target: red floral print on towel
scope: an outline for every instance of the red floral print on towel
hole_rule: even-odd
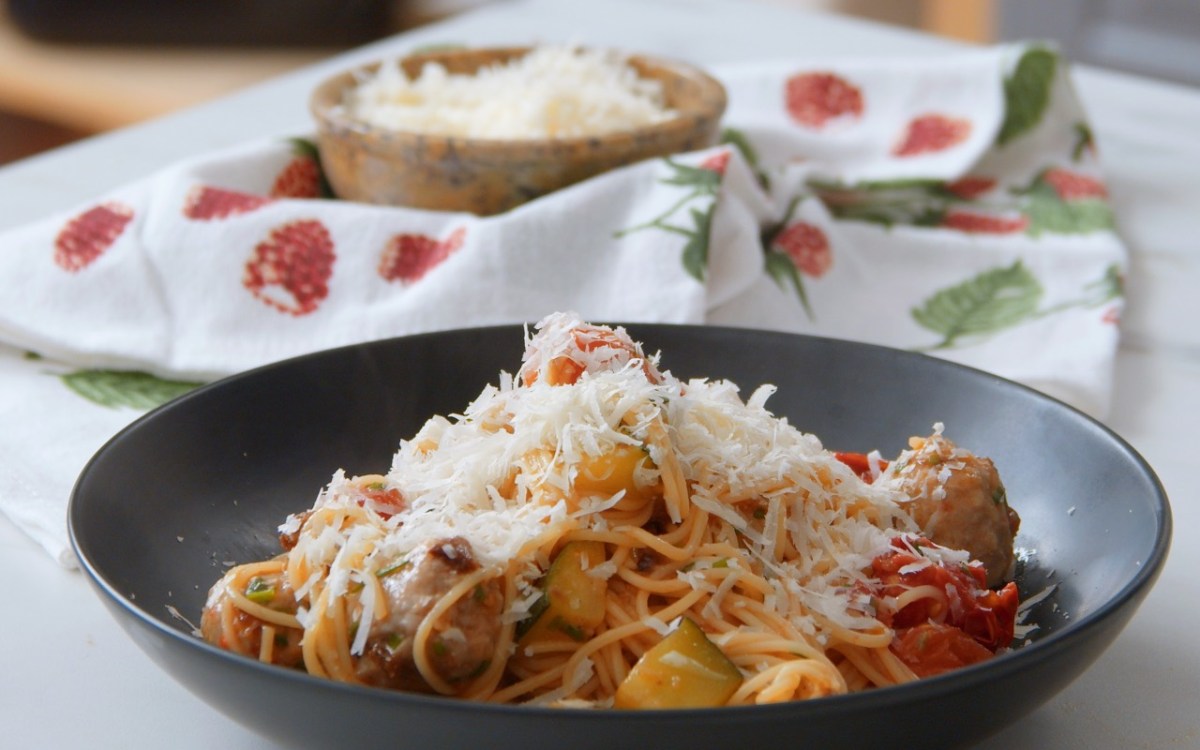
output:
[[[1098,179],[1057,167],[1053,167],[1046,170],[1042,175],[1042,179],[1046,184],[1050,185],[1062,200],[1079,200],[1091,198],[1108,198],[1108,192],[1106,186]]]
[[[820,278],[831,268],[833,261],[830,245],[826,234],[820,227],[806,222],[797,222],[787,227],[774,238],[773,246],[787,255],[801,272],[813,278]]]
[[[891,153],[897,157],[910,157],[947,150],[965,141],[970,135],[972,128],[971,122],[965,119],[955,118],[940,114],[925,114],[915,118],[909,122]]]
[[[112,246],[122,234],[134,215],[134,209],[117,202],[108,202],[96,206],[70,219],[58,233],[54,243],[54,262],[62,269],[74,273],[87,267]]]
[[[321,175],[319,166],[315,159],[308,156],[297,156],[291,160],[277,176],[270,190],[270,196],[276,198],[316,198],[321,196],[320,180]]]
[[[289,138],[288,142],[293,157],[275,177],[268,194],[272,198],[309,199],[335,197],[323,171],[317,144],[304,138]]]
[[[974,200],[996,188],[997,180],[990,177],[968,175],[945,184],[945,190],[960,199],[969,201]]]
[[[827,72],[809,72],[790,77],[785,84],[785,107],[792,121],[809,128],[818,129],[825,127],[829,122],[842,117],[860,118],[864,110],[864,99],[860,89],[837,75]]]
[[[420,234],[397,234],[387,244],[382,254],[378,268],[379,275],[389,281],[412,283],[421,279],[431,270],[444,261],[464,244],[466,233],[465,227],[455,230],[444,240]]]
[[[327,228],[318,220],[298,220],[274,228],[265,240],[257,245],[245,267],[243,285],[258,299],[279,311],[296,316],[308,314],[316,310],[329,293],[329,283],[336,258],[333,241]]]
[[[270,198],[237,191],[203,185],[199,185],[189,191],[183,207],[183,213],[186,218],[201,221],[225,219],[231,216],[248,213],[272,202]]]
[[[722,151],[706,158],[699,164],[699,168],[708,170],[722,176],[724,175],[730,158],[730,151]]]
[[[955,210],[945,213],[940,226],[968,233],[993,234],[1011,234],[1025,231],[1029,225],[1029,218],[1023,215],[999,215],[960,210]]]

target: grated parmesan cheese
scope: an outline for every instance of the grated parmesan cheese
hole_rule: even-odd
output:
[[[720,619],[720,607],[725,597],[738,581],[741,575],[735,568],[730,574],[725,576],[721,582],[716,588],[709,600],[704,606],[704,614],[715,619]]]
[[[1027,619],[1034,607],[1054,593],[1057,588],[1058,584],[1050,584],[1037,593],[1023,600],[1018,606],[1014,631],[1014,639],[1021,641],[1026,641],[1028,637],[1038,630],[1039,626],[1035,623],[1026,623]],[[1055,601],[1052,605],[1052,610],[1057,611],[1057,604]]]
[[[675,115],[666,105],[660,81],[640,77],[621,53],[564,46],[542,46],[513,61],[482,68],[472,75],[451,74],[440,63],[427,63],[415,79],[410,79],[399,64],[382,65],[374,75],[365,76],[348,92],[343,107],[348,115],[363,122],[392,130],[453,136],[508,140],[596,136],[662,122]]]
[[[319,528],[308,522],[296,548],[314,569],[327,568],[330,592],[337,594],[432,539],[465,537],[480,564],[498,571],[514,564],[516,592],[500,617],[504,623],[523,621],[542,593],[536,584],[549,565],[550,546],[568,530],[605,531],[604,514],[625,497],[622,489],[607,497],[572,498],[575,467],[586,457],[607,455],[617,446],[644,446],[653,460],[638,481],[650,486],[663,482],[665,461],[651,434],[663,430],[694,507],[708,512],[736,554],[698,558],[675,574],[695,590],[710,594],[704,611],[714,618],[741,577],[758,571],[771,582],[762,607],[823,644],[827,624],[860,631],[879,628],[862,593],[871,562],[917,528],[901,506],[908,498],[896,483],[898,468],[881,472],[892,480],[867,484],[820,443],[765,408],[773,387],[761,386],[744,402],[732,382],[695,379],[683,382],[657,369],[657,356],[648,357],[618,329],[599,335],[571,314],[556,314],[539,324],[540,333],[527,341],[526,359],[516,377],[504,374],[457,415],[431,418],[411,440],[402,441],[385,479],[403,498],[403,507],[388,515],[361,501],[353,481],[338,471],[315,504],[334,519]],[[922,544],[904,574],[931,564],[967,565],[968,553]],[[542,701],[565,699],[593,676],[591,662],[587,660]],[[570,388],[549,383],[554,363],[567,355],[580,371]],[[616,563],[587,560],[583,566],[588,575],[607,580],[617,572]],[[362,601],[362,620],[369,623],[386,604],[375,601],[368,585]],[[338,513],[366,513],[371,523],[340,523]],[[641,622],[662,635],[674,626],[652,617]],[[369,628],[359,629],[351,652],[362,653]],[[956,591],[946,590],[952,607],[961,607]],[[299,589],[302,596],[313,584],[309,579]],[[312,616],[302,610],[297,616],[303,623]]]
[[[593,578],[603,580],[608,580],[617,574],[617,567],[615,561],[609,560],[586,570],[586,575]]]
[[[551,705],[568,698],[591,679],[595,670],[594,662],[589,658],[583,658],[572,672],[564,677],[563,683],[559,688],[540,695],[526,703],[528,705]]]

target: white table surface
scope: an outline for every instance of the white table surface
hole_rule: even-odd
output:
[[[979,746],[986,749],[1045,748],[1100,750],[1200,748],[1200,644],[1191,621],[1200,598],[1200,545],[1189,543],[1188,532],[1200,522],[1195,486],[1195,419],[1200,416],[1200,143],[1200,91],[1090,69],[1076,71],[1076,80],[1095,130],[1122,232],[1133,252],[1113,408],[1105,423],[1131,443],[1156,469],[1173,503],[1177,540],[1161,578],[1125,632],[1092,669],[1036,713]],[[937,56],[955,47],[950,42],[887,27],[734,0],[608,0],[588,3],[569,0],[507,2],[367,47],[192,110],[92,139],[0,169],[0,229],[69,208],[110,188],[148,174],[178,158],[261,136],[308,131],[307,93],[319,76],[356,60],[430,43],[514,43],[568,40],[625,47],[712,64],[775,57]],[[8,520],[0,516],[0,569],[6,571],[0,629],[0,744],[11,748],[251,748],[271,745],[214,711],[163,673],[121,631],[81,574],[64,570]]]

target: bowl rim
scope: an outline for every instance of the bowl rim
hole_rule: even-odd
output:
[[[605,325],[661,329],[688,329],[722,335],[777,337],[890,352],[892,356],[926,360],[949,370],[964,372],[1050,404],[1112,442],[1132,461],[1153,489],[1154,539],[1137,571],[1119,590],[1089,613],[1048,634],[985,661],[912,682],[808,700],[759,705],[646,711],[493,703],[344,683],[250,659],[217,647],[169,623],[117,589],[89,559],[76,521],[81,486],[89,473],[113,445],[151,419],[185,401],[203,397],[235,380],[262,376],[305,360],[342,356],[351,351],[390,346],[401,340],[430,340],[446,336],[488,332],[507,333],[522,329],[521,324],[475,326],[386,338],[320,350],[270,363],[208,383],[144,414],[114,435],[88,460],[72,488],[67,513],[69,540],[81,568],[105,599],[154,633],[242,668],[309,687],[402,704],[489,713],[568,718],[611,716],[634,722],[729,715],[788,713],[853,713],[861,702],[881,708],[931,699],[1010,676],[1061,650],[1063,644],[1082,640],[1099,630],[1120,610],[1146,596],[1165,566],[1173,536],[1173,519],[1168,496],[1156,472],[1130,443],[1097,419],[1060,400],[1016,381],[967,365],[921,353],[881,345],[807,334],[717,325],[601,321]]]
[[[362,74],[375,72],[383,65],[399,65],[407,61],[436,61],[463,54],[492,54],[521,56],[536,48],[532,45],[437,49],[366,61],[327,76],[314,87],[309,98],[309,110],[320,129],[366,136],[368,149],[378,139],[395,142],[412,142],[443,143],[453,146],[469,144],[471,148],[496,152],[541,150],[556,151],[598,144],[616,144],[636,138],[664,138],[694,129],[710,119],[714,126],[719,123],[728,105],[728,93],[723,83],[698,65],[676,59],[621,50],[610,47],[584,47],[590,49],[615,50],[631,61],[657,68],[697,81],[712,95],[705,100],[708,106],[677,109],[674,116],[660,122],[629,129],[616,130],[601,134],[564,137],[504,138],[484,138],[392,129],[370,124],[349,116],[342,105],[343,94]]]

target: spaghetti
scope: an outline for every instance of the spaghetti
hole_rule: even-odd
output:
[[[459,415],[432,418],[400,448],[387,474],[349,478],[339,471],[310,510],[291,516],[281,528],[284,553],[271,560],[233,567],[212,589],[201,620],[203,637],[224,648],[335,680],[486,701],[629,708],[716,706],[791,701],[897,684],[987,659],[1011,643],[1018,598],[1014,584],[1002,585],[1017,523],[992,464],[954,446],[938,428],[892,461],[833,452],[764,408],[774,388],[764,385],[744,400],[731,382],[673,378],[621,330],[589,325],[568,314],[555,314],[538,324],[517,377],[502,375]],[[985,568],[971,548],[977,539],[997,561]],[[995,549],[1007,537],[1008,559]]]

